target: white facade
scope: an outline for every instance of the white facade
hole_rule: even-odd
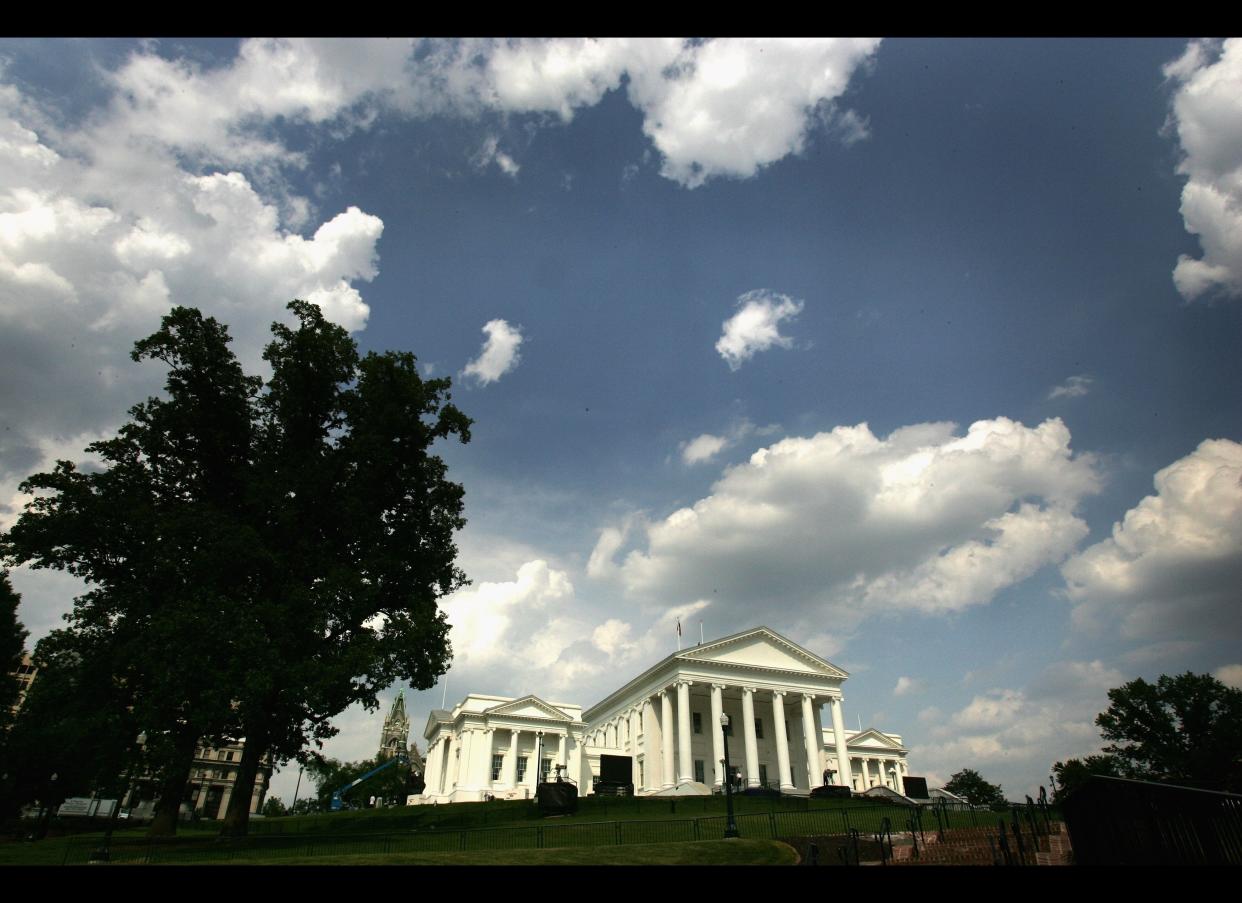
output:
[[[424,792],[411,799],[416,803],[434,803],[476,801],[492,797],[505,799],[533,797],[539,772],[554,773],[559,764],[568,778],[581,774],[582,742],[586,727],[581,718],[581,706],[547,702],[533,695],[516,699],[472,693],[450,711],[432,710],[423,733],[427,741]]]
[[[824,771],[838,772],[837,761],[850,761],[851,789],[861,791],[881,783],[902,793],[906,751],[899,736],[874,730],[845,731],[842,713],[844,671],[767,628],[760,627],[674,653],[587,710],[530,696],[517,700],[471,694],[451,712],[433,711],[424,734],[428,741],[427,786],[417,803],[534,795],[535,779],[530,766],[538,740],[544,764],[561,764],[585,794],[600,776],[601,756],[628,757],[635,794],[705,794],[722,787],[726,738],[720,726],[721,713],[730,716],[729,761],[748,787],[778,786],[783,793],[804,793],[824,783]]]

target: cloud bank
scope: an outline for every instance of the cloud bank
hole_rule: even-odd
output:
[[[1181,210],[1187,231],[1199,237],[1203,257],[1181,256],[1172,274],[1177,289],[1188,302],[1215,291],[1234,298],[1242,297],[1242,40],[1236,38],[1225,41],[1196,41],[1189,44],[1183,56],[1165,67],[1165,75],[1177,86],[1169,122],[1175,128],[1183,155],[1177,171],[1189,178],[1182,192]]]
[[[1113,527],[1112,536],[1072,557],[1062,567],[1068,597],[1075,603],[1074,619],[1080,626],[1099,626],[1119,622],[1123,636],[1132,639],[1188,639],[1238,635],[1242,625],[1239,589],[1242,584],[1242,444],[1223,439],[1203,441],[1195,451],[1156,473],[1154,480],[1156,494],[1146,496]]]
[[[616,578],[631,595],[674,603],[711,598],[716,615],[736,622],[762,620],[765,607],[781,612],[783,621],[802,616],[846,630],[870,615],[903,611],[944,614],[983,604],[1044,566],[1061,562],[1087,534],[1087,526],[1074,510],[1081,499],[1099,488],[1094,459],[1071,451],[1069,430],[1056,418],[1032,428],[1005,418],[973,423],[963,437],[950,422],[905,426],[880,439],[864,424],[802,438],[787,438],[755,453],[747,462],[727,469],[707,497],[662,519],[629,529],[646,535],[617,563],[628,529],[605,529],[590,560],[592,576]]]

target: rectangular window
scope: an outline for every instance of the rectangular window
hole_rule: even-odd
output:
[[[550,757],[541,759],[540,778],[541,781],[546,782],[552,766],[552,759]]]
[[[227,761],[234,761],[234,752],[230,750],[226,752],[225,759]]]
[[[693,727],[693,732],[696,734],[702,734],[702,718],[701,713],[697,712],[692,713]]]
[[[503,765],[503,754],[495,754],[492,756],[491,779],[494,782],[499,781]]]
[[[766,765],[761,764],[759,767],[759,778],[761,785],[766,787],[767,783],[767,770]]]
[[[763,723],[761,718],[755,718],[755,735],[756,739],[764,739],[763,728]]]
[[[705,777],[704,764],[703,760],[694,760],[694,780],[700,783],[705,783]]]
[[[517,761],[517,782],[522,783],[525,779],[528,761],[528,757],[519,757]]]

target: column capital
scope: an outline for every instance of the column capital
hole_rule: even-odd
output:
[[[745,693],[753,695],[757,691],[757,687],[753,686],[747,686],[743,685],[741,688]]]
[[[689,687],[694,685],[694,681],[686,678],[679,678],[673,683],[677,686],[684,686]]]
[[[788,691],[784,690],[772,690],[772,695],[774,699],[782,698],[787,695]]]
[[[815,693],[803,692],[801,694],[802,699],[809,701],[813,704],[817,697]]]
[[[711,688],[723,691],[723,690],[728,688],[728,684],[713,682],[711,684]]]

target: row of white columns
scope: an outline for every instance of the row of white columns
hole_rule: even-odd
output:
[[[694,780],[691,738],[690,680],[680,679],[654,694],[659,698],[661,734],[661,789],[668,789],[676,784]],[[755,730],[755,697],[758,687],[741,685],[745,773],[748,786],[759,786],[758,740]],[[788,737],[786,733],[785,698],[790,692],[782,690],[771,690],[772,720],[780,786],[784,790],[793,789]],[[801,718],[809,788],[822,784],[820,770],[820,744],[814,709],[816,696],[809,693],[800,693]],[[710,683],[712,755],[714,766],[714,784],[719,787],[726,779],[723,766],[724,746],[720,718],[723,711],[723,692],[729,685]],[[606,745],[612,740],[617,748],[626,748],[621,731],[637,737],[629,728],[632,717],[640,709],[632,708],[597,731],[595,737]],[[847,763],[839,697],[830,697],[838,758]],[[673,693],[676,693],[676,717],[674,717]],[[639,751],[636,743],[632,751],[636,757]],[[650,704],[649,699],[643,701],[643,708]]]
[[[893,775],[895,787],[891,788],[904,795],[904,764],[900,760],[888,759],[877,757],[856,757],[861,765],[862,787],[863,791],[872,787],[869,763],[875,763],[880,785],[888,786],[885,780],[886,773],[885,766],[891,764],[891,771],[887,772]]]
[[[520,735],[524,733],[535,735],[534,748],[522,783],[534,792],[539,778],[540,761],[544,747],[541,738],[556,737],[558,742],[555,764],[567,766],[568,735],[564,732],[546,732],[542,730],[523,730],[516,728],[500,728],[510,732],[509,748],[504,758],[499,781],[492,781],[492,762],[495,728],[467,728],[457,737],[446,731],[433,746],[427,758],[428,793],[449,794],[455,789],[475,790],[518,789],[517,769]],[[471,780],[471,776],[479,776],[477,781]],[[466,786],[458,788],[464,780]]]

